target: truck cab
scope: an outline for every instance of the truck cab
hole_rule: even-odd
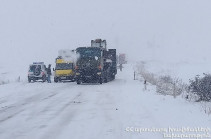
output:
[[[57,58],[56,59],[56,65],[54,71],[54,82],[65,81],[63,80],[69,81],[67,80],[71,81],[74,81],[75,79],[74,63],[71,61],[67,61],[62,58],[63,57],[59,57]]]

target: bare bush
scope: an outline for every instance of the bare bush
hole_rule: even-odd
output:
[[[182,82],[183,81],[177,78],[172,78],[172,77],[168,75],[157,77],[152,73],[148,72],[145,68],[145,62],[139,62],[137,65],[138,74],[139,74],[148,82],[153,85],[156,85],[156,91],[161,94],[166,95],[171,95],[175,97],[185,92],[187,92],[188,89],[187,85]]]
[[[152,73],[145,72],[141,74],[144,79],[148,82],[153,85],[156,85],[157,84],[157,80],[154,74]]]
[[[167,75],[165,76],[163,76],[159,77],[158,81],[156,85],[156,91],[161,94],[166,95],[171,95],[175,97],[182,94],[185,90],[186,91],[187,86],[182,82],[182,80],[175,78],[174,80],[171,76]]]
[[[156,92],[163,95],[171,95],[175,97],[182,94],[182,97],[189,101],[199,102],[200,100],[201,104],[203,113],[204,112],[209,115],[211,114],[211,103],[207,101],[211,101],[211,75],[209,74],[204,74],[204,77],[200,77],[198,74],[193,80],[190,80],[190,84],[187,84],[183,83],[181,79],[177,78],[172,78],[171,76],[167,75],[158,77],[156,76],[152,73],[148,72],[145,68],[145,62],[140,62],[139,64],[138,62],[137,68],[138,74],[142,76],[146,81],[154,85],[156,85]]]
[[[211,103],[207,102],[201,102],[201,107],[204,112],[209,115],[211,114]]]
[[[157,81],[157,80],[154,74],[149,72],[145,69],[145,64],[147,64],[143,61],[142,61],[138,63],[137,68],[138,74],[142,76],[144,79],[145,80],[151,84],[154,85],[156,85]]]
[[[156,87],[156,89],[157,93],[164,94],[164,95],[168,95],[172,94],[173,86],[173,79],[169,76],[161,76],[158,80]]]
[[[189,87],[190,93],[195,94],[200,98],[196,101],[210,101],[211,99],[211,75],[209,74],[204,74],[203,78],[202,76],[201,78],[198,74],[193,80],[190,80],[190,84]]]

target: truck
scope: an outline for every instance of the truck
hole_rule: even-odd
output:
[[[75,51],[73,50],[68,50],[64,49],[66,50],[61,50],[60,49],[59,54],[55,61],[56,65],[54,70],[54,82],[69,81],[75,81],[75,63],[74,59]]]
[[[116,49],[107,49],[107,45],[106,40],[98,39],[94,40],[91,40],[91,46],[87,47],[79,47],[76,49],[76,53],[78,56],[75,69],[76,75],[76,80],[77,84],[86,83],[101,83],[99,84],[105,83],[114,79],[115,79],[115,75],[117,74],[116,52]]]

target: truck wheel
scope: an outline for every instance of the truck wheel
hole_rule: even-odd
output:
[[[31,81],[31,79],[29,77],[28,80],[29,84]]]
[[[77,84],[81,84],[81,81],[79,80],[77,80]]]
[[[60,78],[57,80],[60,82],[62,82],[62,79]]]
[[[58,83],[56,82],[58,82],[58,78],[54,78],[54,82]]]
[[[112,75],[112,80],[116,79],[115,78],[115,75]]]
[[[101,77],[99,80],[100,85],[101,84],[103,83],[103,79]]]
[[[106,77],[104,80],[105,84],[106,83],[108,82],[108,78]]]

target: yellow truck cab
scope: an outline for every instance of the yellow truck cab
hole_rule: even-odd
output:
[[[75,69],[74,65],[74,62],[72,61],[67,61],[62,58],[63,57],[59,57],[57,58],[56,59],[56,65],[54,71],[54,82],[62,81],[64,80],[75,81],[75,74],[74,67]]]

